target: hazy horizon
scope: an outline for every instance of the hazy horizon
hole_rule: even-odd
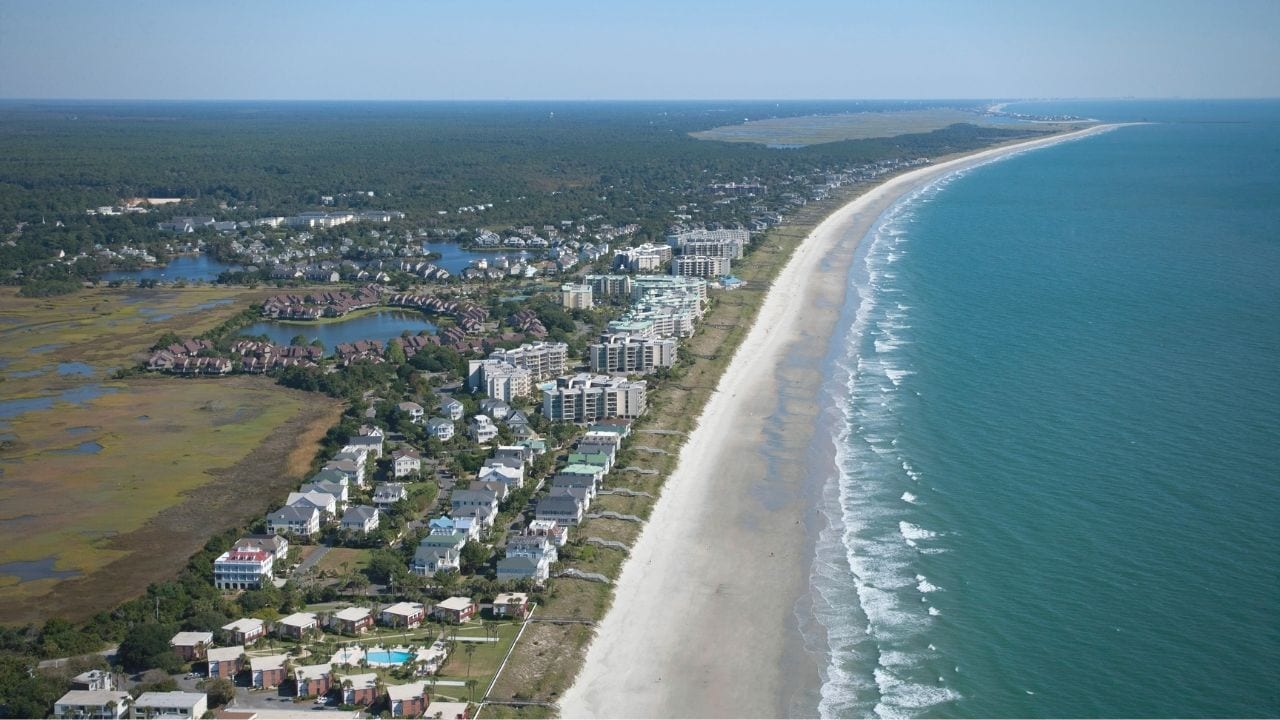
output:
[[[9,0],[0,5],[0,98],[29,100],[512,101],[963,99],[1246,99],[1280,97],[1280,61],[1280,3],[1257,0],[1203,3],[1186,0],[1138,0],[1117,4],[1094,0],[1054,5],[998,0],[977,5],[921,0],[888,3],[805,0],[785,4],[755,1],[608,3],[556,0],[535,4],[510,0],[413,2],[394,0],[368,7],[333,0],[197,3],[128,0],[109,4],[90,0]]]

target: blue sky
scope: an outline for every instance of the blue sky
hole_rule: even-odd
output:
[[[741,99],[1081,97],[1280,97],[1280,0],[1044,0],[858,2],[811,0],[752,1],[490,0],[283,1],[265,0],[0,0],[0,98],[275,99]]]

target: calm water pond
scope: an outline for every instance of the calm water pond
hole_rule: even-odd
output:
[[[152,267],[134,271],[114,271],[106,273],[102,276],[103,280],[109,282],[113,281],[136,282],[142,279],[155,280],[159,282],[174,282],[179,280],[212,282],[224,271],[239,269],[238,267],[217,261],[205,254],[198,255],[183,255],[175,257],[164,267]]]
[[[385,342],[400,335],[406,330],[415,335],[423,331],[434,334],[438,328],[419,311],[387,309],[336,322],[320,323],[301,321],[283,321],[271,320],[259,322],[240,331],[241,336],[265,335],[275,344],[288,345],[295,336],[301,335],[309,342],[318,339],[323,343],[326,354],[332,354],[336,345],[361,340],[379,340]]]

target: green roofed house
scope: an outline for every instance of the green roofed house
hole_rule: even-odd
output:
[[[608,455],[602,452],[574,452],[569,454],[567,462],[571,465],[584,465],[598,467],[602,469],[604,473],[608,473],[612,465],[612,458]]]

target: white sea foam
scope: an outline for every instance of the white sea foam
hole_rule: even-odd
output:
[[[874,709],[875,716],[883,718],[910,716],[910,711],[916,711],[959,699],[960,695],[955,691],[945,687],[938,687],[910,682],[896,676],[886,668],[878,667],[874,672],[877,687],[881,696],[881,700]]]
[[[918,504],[918,497],[912,493],[908,491],[904,491],[901,496],[900,499],[910,504]]]
[[[899,386],[904,378],[914,374],[913,371],[889,368],[886,368],[884,372],[886,376],[892,382],[894,386]]]
[[[916,575],[917,584],[916,586],[918,591],[923,594],[940,591],[940,588],[929,582],[925,576],[920,574]]]
[[[931,539],[937,537],[937,533],[918,526],[906,521],[899,521],[899,532],[902,537],[908,541]]]

